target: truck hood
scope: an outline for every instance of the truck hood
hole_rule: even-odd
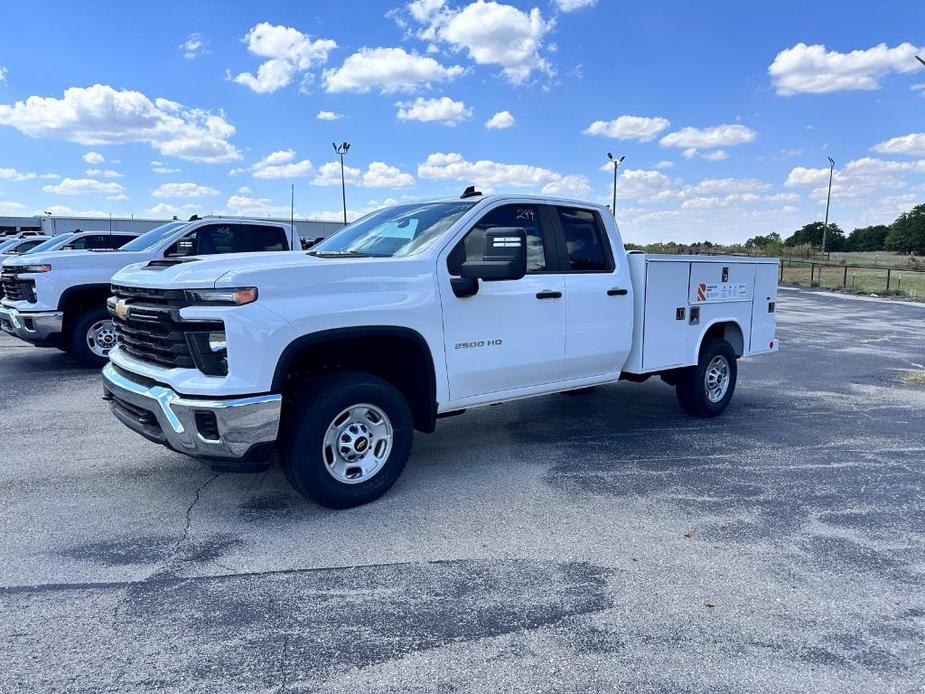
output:
[[[89,250],[60,250],[41,253],[22,254],[10,257],[3,261],[4,266],[12,265],[37,264],[52,264],[52,270],[65,269],[80,266],[97,266],[114,271],[131,263],[137,262],[145,257],[146,253],[111,251],[113,252],[97,252]]]
[[[194,256],[180,259],[174,264],[167,264],[162,260],[155,260],[153,265],[147,261],[126,266],[112,278],[113,283],[152,288],[203,288],[216,286],[219,282],[223,286],[233,286],[234,277],[242,273],[257,272],[301,265],[309,267],[325,261],[308,255],[301,251],[259,252],[208,256]],[[361,259],[347,259],[348,262]]]

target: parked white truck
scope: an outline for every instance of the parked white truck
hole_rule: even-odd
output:
[[[86,250],[60,250],[44,253],[31,253],[4,261],[0,275],[3,296],[0,300],[0,329],[37,346],[56,347],[70,352],[74,358],[85,365],[101,367],[106,363],[109,350],[115,345],[116,337],[106,305],[110,292],[110,280],[116,272],[127,265],[144,261],[155,267],[167,267],[191,256],[244,252],[287,251],[301,248],[299,237],[289,224],[239,218],[193,218],[188,222],[169,222],[117,247],[102,247]]]
[[[286,476],[299,491],[326,507],[348,507],[374,500],[394,483],[409,457],[413,431],[434,432],[436,420],[472,407],[656,375],[675,387],[680,404],[693,415],[712,417],[724,411],[735,389],[737,358],[778,350],[774,326],[778,260],[761,258],[666,256],[626,253],[616,224],[605,207],[568,200],[504,195],[483,196],[468,190],[461,199],[400,204],[372,213],[303,253],[190,259],[178,264],[139,263],[114,275],[110,305],[119,342],[103,372],[104,396],[118,420],[149,439],[189,455],[221,462],[266,460],[277,447]]]

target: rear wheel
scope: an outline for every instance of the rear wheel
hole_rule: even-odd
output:
[[[680,371],[676,381],[676,394],[680,405],[690,414],[702,417],[712,417],[721,414],[727,407],[735,389],[737,374],[736,355],[730,344],[724,340],[714,338],[705,343],[701,349],[698,364]]]
[[[107,363],[109,351],[116,345],[116,335],[113,323],[107,308],[98,307],[84,311],[72,323],[69,339],[69,351],[76,360],[83,365],[93,367],[100,368]]]
[[[287,478],[297,490],[317,503],[330,508],[347,508],[367,503],[384,494],[398,478],[409,457],[413,434],[411,411],[405,399],[391,383],[372,375],[358,372],[344,372],[327,376],[316,381],[296,397],[284,422],[284,432],[280,447],[280,458]]]

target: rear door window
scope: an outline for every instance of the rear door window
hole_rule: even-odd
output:
[[[281,251],[289,249],[286,232],[283,228],[269,225],[239,225],[238,230],[238,237],[237,244],[239,252],[250,251]]]
[[[564,240],[569,272],[611,272],[613,267],[603,223],[596,211],[577,208],[556,207],[556,212]]]
[[[233,224],[213,224],[200,227],[181,239],[170,247],[164,255],[175,256],[205,255],[259,251],[277,251],[288,250],[286,231],[280,227],[265,225]]]

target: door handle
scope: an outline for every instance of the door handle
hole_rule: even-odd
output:
[[[607,290],[607,296],[624,296],[628,294],[628,290],[624,288],[614,288]]]
[[[537,299],[557,299],[562,297],[562,293],[558,291],[547,291],[541,291],[535,294]]]

